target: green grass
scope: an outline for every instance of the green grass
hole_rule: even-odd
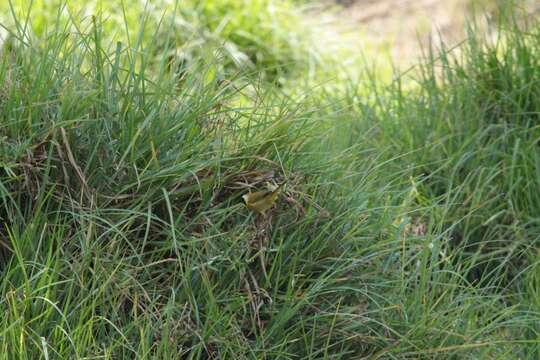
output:
[[[455,52],[430,53],[415,73],[402,75],[386,87],[378,81],[351,81],[310,89],[284,89],[276,78],[300,76],[304,67],[293,52],[310,57],[309,47],[286,48],[306,34],[298,33],[285,37],[268,21],[261,49],[237,33],[244,28],[256,33],[259,19],[248,12],[279,4],[260,0],[228,24],[219,35],[237,44],[259,66],[245,71],[232,65],[224,50],[212,42],[189,52],[176,36],[183,28],[166,16],[161,20],[155,9],[141,10],[143,22],[107,9],[98,17],[54,16],[57,8],[36,19],[19,15],[6,22],[10,34],[0,54],[0,218],[0,359],[320,359],[405,359],[536,359],[540,353],[539,185],[540,41],[537,22],[519,27],[512,18],[504,22],[495,41],[482,39],[472,26],[470,39]],[[265,216],[250,212],[242,202],[242,195],[282,181],[286,184],[273,210]],[[227,13],[227,0],[191,8],[193,18],[208,17],[202,28],[215,32],[215,13]],[[130,35],[113,35],[111,22],[123,21]],[[273,44],[266,36],[279,38],[283,45]],[[293,5],[281,4],[281,12]]]
[[[114,47],[116,41],[128,42],[144,49],[148,62],[152,58],[162,59],[179,70],[181,65],[197,63],[201,58],[211,58],[213,52],[219,49],[221,60],[214,65],[219,76],[228,70],[252,75],[273,82],[285,82],[284,77],[307,66],[313,59],[310,35],[298,10],[287,0],[217,0],[202,2],[196,0],[174,1],[164,0],[146,1],[131,1],[73,0],[66,2],[62,0],[10,0],[0,4],[0,21],[14,27],[14,18],[30,28],[24,30],[30,35],[44,36],[54,30],[58,25],[75,27],[77,31],[84,32],[90,16],[95,15],[99,17],[103,39]]]

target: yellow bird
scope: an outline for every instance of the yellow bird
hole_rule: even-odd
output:
[[[278,186],[271,189],[259,191],[253,193],[249,193],[242,196],[247,208],[251,210],[260,214],[265,215],[265,212],[271,208],[275,203],[278,197],[284,183],[283,183]]]

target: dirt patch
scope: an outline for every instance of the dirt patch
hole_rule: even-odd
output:
[[[353,22],[363,25],[367,34],[378,42],[387,42],[394,58],[400,61],[407,61],[407,59],[414,58],[419,54],[421,46],[425,46],[430,42],[437,43],[442,40],[451,43],[459,41],[463,36],[462,28],[465,20],[466,10],[463,2],[439,0],[360,0],[341,11],[348,14]]]
[[[362,33],[358,38],[358,42],[365,42],[375,46],[378,51],[388,52],[396,64],[405,65],[415,63],[422,52],[422,48],[430,44],[438,45],[442,41],[448,44],[455,44],[464,38],[464,24],[467,14],[466,0],[339,0],[333,2],[339,6],[335,10],[336,22],[340,28],[340,33]]]
[[[431,45],[437,47],[443,42],[448,46],[456,45],[466,37],[465,22],[476,14],[482,23],[487,19],[493,18],[497,11],[497,2],[504,4],[504,0],[323,0],[322,6],[319,10],[319,17],[321,32],[320,40],[324,41],[324,31],[328,34],[325,46],[333,51],[340,49],[357,47],[363,50],[368,58],[374,57],[385,61],[390,58],[395,66],[407,66],[417,63],[425,48]],[[523,2],[523,8],[528,13],[538,15],[540,4],[535,0]],[[386,54],[391,56],[383,59]]]

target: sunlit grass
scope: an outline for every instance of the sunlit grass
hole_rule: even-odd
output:
[[[366,69],[360,77],[338,69],[328,82],[335,59],[308,51],[305,56],[318,56],[316,66],[291,66],[286,42],[247,70],[235,65],[219,36],[183,57],[186,42],[177,42],[178,23],[136,3],[118,11],[105,8],[94,16],[56,18],[56,4],[36,1],[35,8],[51,6],[36,18],[19,16],[5,23],[10,33],[0,55],[0,217],[0,359],[106,359],[253,358],[300,359],[341,358],[535,359],[538,355],[540,309],[538,264],[540,155],[538,150],[539,40],[535,23],[521,30],[512,20],[499,28],[501,35],[493,43],[474,36],[456,52],[431,53],[415,71],[391,77]],[[275,206],[263,216],[247,209],[241,196],[277,184],[284,184]],[[262,51],[232,33],[256,27],[246,3],[238,24],[220,34],[246,54]],[[191,8],[194,19],[208,11],[227,12],[227,1],[219,1],[216,9]],[[253,6],[289,11],[291,5],[260,1]],[[270,23],[269,35],[288,41]],[[202,39],[198,22],[196,26],[192,39]],[[115,30],[130,32],[116,38]],[[216,24],[200,25],[208,31]]]

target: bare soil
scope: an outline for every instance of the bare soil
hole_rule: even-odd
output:
[[[363,29],[370,40],[387,45],[394,59],[401,63],[412,61],[419,55],[422,47],[430,43],[438,44],[441,40],[450,43],[454,43],[462,39],[464,35],[462,31],[467,12],[464,1],[454,0],[357,0],[348,2],[340,12],[341,17],[347,16],[350,21]]]
[[[343,41],[345,34],[349,39],[352,33],[355,38],[356,44],[363,48],[368,47],[375,50],[382,55],[390,55],[394,65],[409,65],[415,63],[425,47],[431,45],[438,46],[442,40],[448,45],[455,44],[464,38],[464,25],[468,11],[467,5],[472,0],[329,0],[325,2],[326,22],[333,23],[337,36],[336,41]],[[344,46],[355,46],[349,43]]]
[[[428,46],[438,46],[443,42],[448,46],[452,46],[465,39],[465,21],[472,16],[474,8],[476,15],[482,14],[482,20],[488,19],[493,16],[497,8],[497,2],[503,2],[507,0],[323,0],[322,14],[325,24],[331,24],[334,34],[334,46],[338,47],[342,45],[350,47],[355,45],[345,39],[351,40],[351,34],[356,44],[365,49],[365,45],[371,49],[375,48],[377,54],[389,54],[395,65],[410,65],[416,63],[423,50]],[[531,15],[540,13],[540,1],[536,0],[524,1],[525,10]]]

